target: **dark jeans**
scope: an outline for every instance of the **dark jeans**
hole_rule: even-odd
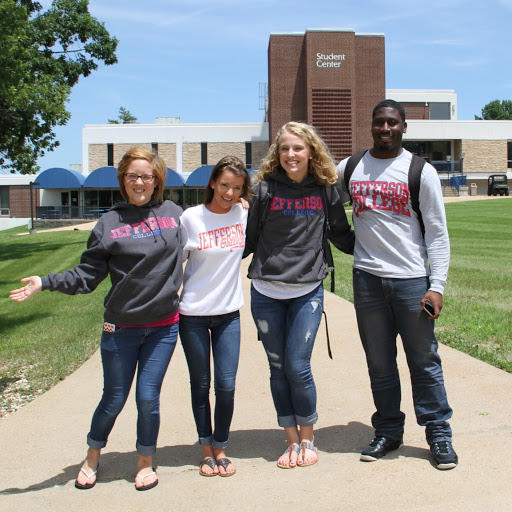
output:
[[[192,316],[180,315],[180,336],[189,368],[192,400],[192,407],[201,446],[212,444],[214,448],[223,449],[227,447],[229,439],[229,434],[234,408],[235,381],[238,367],[240,347],[240,325],[239,310],[225,315],[209,316]],[[210,361],[210,347],[213,354],[214,374],[214,385],[216,398],[214,418],[215,429],[212,434],[211,408],[209,399],[211,378]]]
[[[122,410],[127,399],[136,370],[137,370],[136,388],[136,399],[138,414],[136,447],[139,455],[151,455],[155,452],[160,423],[160,392],[163,380],[176,344],[178,332],[178,324],[149,328],[119,328],[114,332],[102,332],[101,351],[104,379],[103,396],[92,418],[91,429],[87,438],[88,445],[94,449],[100,449],[104,447],[118,415]]]
[[[414,407],[418,424],[426,427],[426,437],[429,444],[435,441],[450,441],[452,434],[448,420],[452,415],[452,410],[448,404],[444,382],[441,361],[437,351],[438,343],[434,333],[434,323],[421,308],[420,302],[428,288],[428,278],[400,279],[381,278],[358,269],[353,270],[354,301],[360,335],[366,355],[374,401],[377,410],[372,417],[372,422],[376,435],[384,435],[394,439],[401,439],[404,431],[405,414],[400,410],[401,398],[400,381],[396,359],[397,355],[396,337],[400,333],[411,377]]]

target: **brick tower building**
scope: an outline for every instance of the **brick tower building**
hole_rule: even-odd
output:
[[[385,98],[385,51],[383,34],[357,34],[351,29],[309,29],[304,33],[271,33],[268,52],[269,78],[269,100],[268,107],[269,135],[271,144],[278,129],[288,121],[301,121],[313,125],[325,140],[336,162],[357,151],[371,146],[370,122],[372,109],[377,103]]]

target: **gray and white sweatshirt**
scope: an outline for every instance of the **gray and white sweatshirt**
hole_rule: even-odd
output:
[[[171,201],[158,202],[153,200],[140,207],[127,203],[117,204],[99,219],[90,236],[80,262],[74,269],[42,277],[42,289],[62,292],[70,295],[90,293],[109,275],[111,280],[111,288],[104,300],[105,311],[104,318],[106,322],[118,325],[141,325],[157,322],[170,316],[178,311],[178,291],[182,282],[182,250],[180,241],[179,218],[183,210]]]
[[[390,159],[376,159],[368,151],[354,170],[350,180],[350,189],[353,202],[353,221],[356,238],[354,253],[354,267],[375,275],[388,278],[412,278],[430,276],[430,289],[443,294],[447,278],[450,256],[450,248],[442,192],[437,172],[432,165],[426,163],[421,174],[419,205],[425,227],[425,237],[423,238],[417,216],[412,208],[408,184],[408,173],[412,155],[404,148],[398,157]],[[344,195],[346,192],[343,175],[348,159],[344,159],[338,166],[339,182]]]

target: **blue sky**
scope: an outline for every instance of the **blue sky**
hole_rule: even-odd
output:
[[[120,106],[127,108],[142,123],[153,123],[156,117],[175,116],[186,122],[259,122],[264,114],[259,108],[259,82],[267,82],[267,49],[270,32],[304,31],[308,28],[352,28],[357,32],[384,33],[386,49],[386,88],[453,89],[458,93],[458,119],[472,119],[486,103],[495,99],[512,99],[512,69],[511,38],[512,0],[477,2],[465,0],[396,0],[389,2],[374,0],[365,1],[213,0],[90,0],[90,12],[105,24],[110,33],[119,39],[118,64],[101,68],[80,82],[73,90],[68,109],[72,115],[68,124],[56,130],[61,146],[38,161],[41,168],[64,167],[81,162],[81,129],[86,124],[106,123],[108,118],[116,118]]]

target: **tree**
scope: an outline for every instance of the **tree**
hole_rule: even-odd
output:
[[[132,115],[130,111],[121,106],[119,109],[118,119],[108,119],[108,123],[111,124],[132,124],[137,123],[137,118],[133,115]]]
[[[54,132],[54,127],[65,125],[71,116],[65,106],[69,100],[72,87],[77,84],[80,78],[89,76],[100,64],[111,65],[117,62],[115,52],[119,41],[110,35],[102,23],[88,13],[88,0],[53,0],[51,5],[45,12],[37,1],[25,0],[0,0],[0,167],[13,169],[24,174],[36,173],[39,169],[36,164],[37,158],[54,149],[59,145]]]
[[[475,120],[512,120],[512,100],[494,100],[484,106],[481,111],[482,117],[475,116]]]

